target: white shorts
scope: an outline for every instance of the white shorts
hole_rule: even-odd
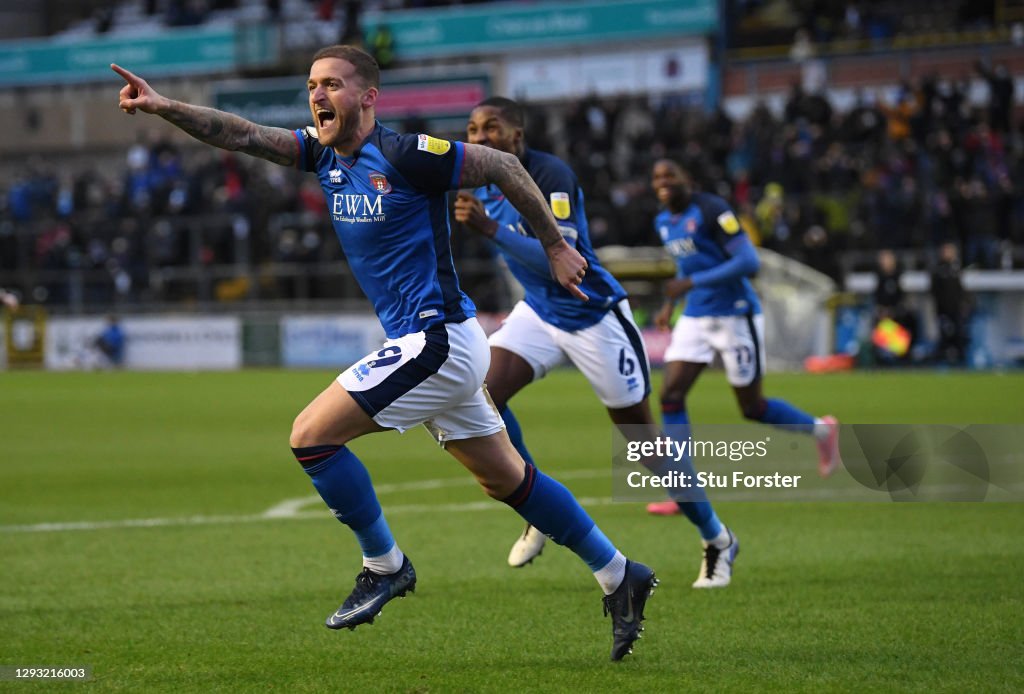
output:
[[[609,408],[617,409],[639,404],[650,392],[649,360],[641,334],[633,319],[628,301],[624,299],[615,306],[595,325],[573,332],[562,330],[543,321],[529,305],[522,301],[518,302],[501,327],[488,338],[491,346],[505,349],[522,357],[533,369],[535,379],[540,379],[553,368],[569,360],[583,373],[604,405]]]
[[[716,353],[720,355],[730,384],[739,387],[750,385],[763,374],[766,361],[764,341],[764,318],[762,314],[755,315],[692,317],[681,316],[673,328],[671,340],[664,356],[664,362],[681,361],[710,364]]]
[[[381,350],[371,353],[339,375],[337,380],[375,422],[382,426],[404,432],[422,422],[443,446],[446,441],[486,436],[504,429],[504,424],[482,385],[491,360],[486,335],[474,317],[463,322],[438,325],[427,330],[387,340]]]

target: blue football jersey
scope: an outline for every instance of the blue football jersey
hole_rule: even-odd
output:
[[[703,193],[694,193],[687,208],[682,213],[672,214],[667,209],[658,214],[655,220],[655,227],[664,245],[677,261],[677,277],[690,276],[721,264],[731,258],[730,245],[740,238],[746,239],[745,233],[725,201],[717,196]],[[760,303],[748,277],[740,277],[731,281],[713,285],[693,287],[687,294],[684,315],[695,317],[756,314],[761,312]]]
[[[474,304],[460,289],[451,252],[446,191],[458,188],[464,159],[464,145],[424,135],[401,135],[378,124],[351,157],[343,157],[319,144],[314,128],[294,131],[300,148],[299,168],[316,173],[325,195],[332,222],[353,273],[374,308],[388,338],[397,338],[445,322],[460,322],[476,314]]]
[[[547,270],[542,273],[521,263],[502,250],[509,269],[524,288],[526,303],[547,323],[567,331],[575,331],[597,324],[613,306],[627,296],[622,287],[600,263],[591,245],[584,207],[584,196],[576,177],[569,167],[553,154],[527,149],[522,159],[523,165],[549,203],[563,237],[587,260],[588,268],[580,288],[590,299],[585,302],[577,299],[558,283]],[[489,217],[500,225],[532,238],[534,234],[526,221],[495,185],[476,189],[475,194],[482,202]]]

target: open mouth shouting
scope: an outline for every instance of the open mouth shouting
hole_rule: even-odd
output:
[[[336,113],[323,106],[315,106],[315,113],[318,129],[322,131],[330,129],[337,119]]]

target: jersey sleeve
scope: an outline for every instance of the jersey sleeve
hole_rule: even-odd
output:
[[[310,172],[315,172],[317,163],[325,148],[320,144],[314,127],[311,126],[293,131],[296,139],[296,144],[298,151],[297,163],[296,165],[299,170]]]
[[[743,230],[738,218],[725,201],[720,199],[713,199],[707,202],[706,213],[706,226],[708,233],[712,236],[714,241],[730,255],[734,255],[739,248],[750,241]]]
[[[391,138],[383,143],[382,154],[401,174],[409,184],[420,190],[431,192],[443,192],[459,188],[465,155],[464,145],[460,142],[442,139],[423,134],[406,134]]]
[[[574,247],[578,236],[578,216],[580,212],[578,201],[579,186],[575,176],[569,167],[557,160],[557,165],[545,164],[530,173],[550,207],[563,238]]]
[[[698,287],[722,284],[735,281],[744,277],[751,277],[757,273],[760,263],[757,253],[735,215],[724,200],[713,198],[703,204],[706,233],[710,234],[715,242],[727,254],[727,259],[711,268],[694,273],[690,277],[694,285]]]

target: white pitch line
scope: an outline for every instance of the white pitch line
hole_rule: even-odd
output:
[[[0,526],[0,533],[30,533],[84,531],[111,529],[215,525],[224,524],[241,524],[282,520],[304,520],[333,518],[326,510],[297,512],[292,515],[271,517],[264,514],[255,514],[216,516],[196,516],[172,518],[129,519],[105,521],[50,523]],[[492,499],[471,502],[439,504],[411,504],[387,506],[387,514],[391,516],[412,513],[450,513],[488,511],[508,508]],[[577,499],[583,506],[600,506],[615,503],[610,497]]]
[[[0,533],[36,533],[103,530],[109,529],[173,527],[251,523],[275,520],[304,520],[331,517],[327,510],[301,511],[304,506],[323,503],[318,494],[298,498],[286,499],[260,514],[172,517],[69,522],[55,522],[20,525],[0,525]],[[470,512],[505,507],[499,503],[487,499],[464,503],[387,505],[387,515],[430,512]],[[417,491],[477,485],[473,477],[461,476],[454,478],[443,478],[375,485],[378,495],[407,491]],[[567,471],[559,475],[560,479],[582,479],[595,478],[605,475],[608,471],[598,470]],[[611,503],[611,498],[591,500],[595,506]]]
[[[242,523],[266,520],[262,514],[248,515],[198,516],[163,518],[129,519],[102,521],[58,522],[23,525],[12,525],[0,526],[0,532],[15,533],[83,531],[124,528],[145,528]]]
[[[444,478],[375,485],[375,489],[378,495],[409,491],[422,491],[453,487],[476,486],[476,482],[472,477],[461,476],[452,478]],[[286,499],[263,512],[263,516],[267,518],[289,518],[300,512],[303,507],[323,503],[319,495],[309,495],[301,497]],[[599,478],[608,474],[608,470],[576,470],[559,474],[558,479],[562,480]]]
[[[303,511],[297,510],[312,501],[320,502],[318,495],[283,502],[260,514],[224,515],[72,522],[59,522],[0,526],[0,533],[12,534],[103,530],[108,529],[146,528],[238,524],[286,520],[305,520],[331,518],[327,510]],[[827,489],[780,491],[769,496],[762,492],[722,493],[715,502],[753,502],[852,501],[884,503],[881,491],[870,497],[864,497],[865,489]],[[477,501],[458,503],[386,505],[388,516],[421,513],[454,513],[488,511],[507,508],[502,504],[488,498]],[[378,493],[389,493],[414,489],[431,489],[475,484],[471,478],[466,483],[459,477],[379,486]],[[619,503],[642,503],[650,499],[627,500],[604,497],[579,497],[578,502],[585,507],[605,506]],[[970,491],[975,487],[964,485],[938,485],[918,489],[918,493],[952,494]],[[578,471],[560,475],[560,479],[598,477],[596,471]],[[1021,485],[1012,485],[1003,491],[1021,491]],[[292,503],[286,515],[283,506],[288,503]]]

